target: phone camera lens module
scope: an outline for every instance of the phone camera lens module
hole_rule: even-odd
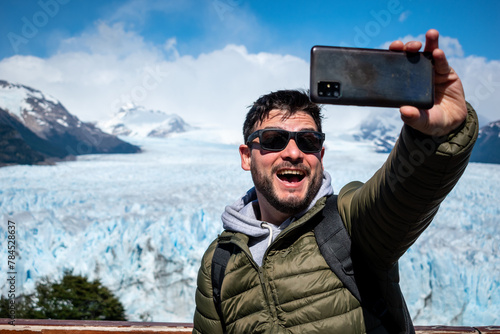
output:
[[[341,90],[340,83],[338,82],[324,82],[320,81],[322,82],[318,82],[318,95],[323,97],[334,98],[340,98],[341,94],[340,88]]]

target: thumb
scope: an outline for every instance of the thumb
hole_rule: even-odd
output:
[[[427,123],[426,110],[421,110],[415,107],[409,106],[404,106],[400,108],[401,118],[405,124],[421,132],[425,132],[425,127]]]

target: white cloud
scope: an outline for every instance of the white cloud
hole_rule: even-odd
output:
[[[439,46],[445,53],[449,58],[458,57],[462,57],[464,56],[464,52],[458,40],[459,39],[444,36],[439,39]]]
[[[169,54],[170,54],[173,59],[178,59],[180,56],[178,51],[176,48],[177,41],[175,37],[174,37],[167,40],[164,45],[164,50]]]
[[[111,25],[104,22],[96,22],[95,28],[77,37],[70,38],[62,41],[59,47],[58,54],[66,54],[74,52],[83,52],[88,54],[111,55],[121,58],[128,57],[131,55],[140,55],[144,53],[157,56],[161,56],[161,50],[152,44],[145,42],[142,36],[130,31],[126,31],[123,23],[115,23]]]
[[[412,12],[408,10],[403,12],[402,12],[399,17],[399,22],[404,22],[408,18],[411,13]]]
[[[95,121],[107,119],[124,103],[131,101],[146,107],[179,114],[192,125],[220,126],[225,130],[236,133],[239,140],[242,125],[248,106],[259,96],[272,90],[287,88],[308,88],[308,65],[306,61],[293,56],[262,53],[250,55],[244,46],[229,45],[222,49],[195,57],[179,55],[175,47],[175,39],[167,39],[160,49],[147,44],[138,34],[126,31],[121,24],[108,25],[100,22],[95,31],[64,41],[60,51],[46,59],[29,56],[17,56],[0,60],[0,71],[6,80],[27,85],[56,97],[73,113],[85,121]]]
[[[150,108],[178,114],[192,125],[217,127],[220,131],[220,136],[235,143],[241,139],[241,127],[249,105],[260,96],[273,90],[289,88],[307,89],[309,85],[309,65],[307,61],[294,56],[268,53],[250,54],[244,46],[232,45],[194,57],[178,53],[175,37],[169,36],[158,46],[145,42],[141,36],[131,31],[127,31],[123,25],[99,23],[94,30],[65,41],[57,53],[46,59],[29,56],[16,56],[0,60],[0,72],[5,80],[30,86],[58,98],[69,111],[85,121],[98,121],[108,119],[123,103],[132,102]],[[497,107],[500,103],[500,62],[487,60],[476,56],[463,57],[463,52],[457,40],[444,37],[442,45],[453,55],[449,61],[463,79],[466,93],[479,112],[491,120],[500,119]],[[328,107],[325,111],[325,130],[337,133],[340,129],[350,128],[369,112],[368,108],[344,107]]]
[[[451,65],[459,75],[463,83],[466,98],[473,106],[479,114],[485,117],[490,121],[500,120],[500,112],[498,108],[500,104],[500,60],[495,60],[489,61],[482,57],[470,56],[463,58],[453,58],[449,61]]]

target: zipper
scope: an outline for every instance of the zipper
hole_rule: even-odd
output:
[[[268,292],[268,285],[264,269],[260,266],[258,270],[259,274],[259,278],[261,283],[261,287],[263,291],[267,306],[270,314],[274,322],[278,321],[277,320],[277,314],[276,310],[274,306],[274,302],[272,301],[271,297]]]

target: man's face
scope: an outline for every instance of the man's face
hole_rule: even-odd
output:
[[[280,212],[289,215],[293,215],[306,209],[322,185],[323,169],[322,160],[324,152],[324,147],[319,153],[304,153],[297,146],[295,141],[292,137],[287,146],[281,151],[277,152],[267,151],[261,148],[257,137],[250,146],[240,145],[240,151],[243,169],[250,170],[257,193],[260,208],[263,215],[265,210],[271,207]],[[280,110],[272,110],[269,115],[263,122],[256,125],[255,130],[270,128],[277,128],[295,132],[303,130],[318,130],[312,117],[304,112],[298,112],[283,121],[284,112]]]

